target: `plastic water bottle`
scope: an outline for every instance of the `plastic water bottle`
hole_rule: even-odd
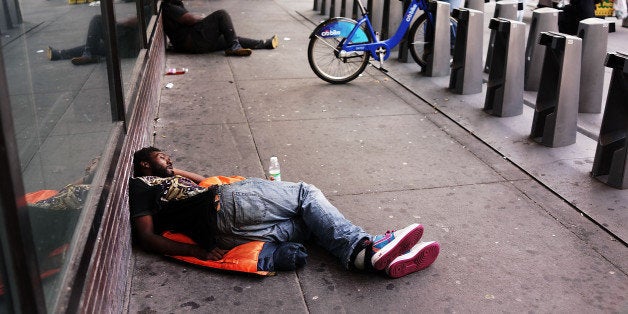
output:
[[[269,179],[272,181],[281,181],[281,173],[279,164],[278,159],[275,155],[270,158],[269,171]]]
[[[184,74],[188,72],[188,68],[170,68],[166,71],[166,75],[179,75]]]

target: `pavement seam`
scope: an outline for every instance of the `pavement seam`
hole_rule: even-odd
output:
[[[306,26],[310,24],[316,25],[306,17],[302,15],[299,11],[293,10],[290,9],[281,4],[276,1],[272,1],[283,10],[295,20]],[[297,16],[299,16],[303,19],[298,19]],[[296,14],[291,14],[294,13]],[[309,23],[304,23],[307,22]]]
[[[447,119],[462,129],[496,153],[511,164],[530,177],[539,184],[568,205],[577,212],[599,227],[602,230],[608,234],[617,241],[618,241],[628,248],[628,243],[623,240],[602,224],[594,220],[594,218],[578,208],[564,197],[547,185],[535,177],[529,172],[514,162],[495,148],[457,121],[438,107],[433,105],[429,101],[410,89],[393,77],[389,75],[387,75],[390,79],[406,90],[413,94],[418,98],[425,102]]]
[[[411,113],[405,114],[401,113],[399,114],[393,114],[371,115],[347,116],[343,116],[323,118],[313,118],[291,119],[271,119],[263,120],[251,121],[252,124],[274,122],[288,122],[311,121],[327,121],[349,119],[361,119],[370,118],[391,117],[414,116],[416,116],[416,113]]]
[[[560,225],[564,227],[568,231],[573,234],[576,238],[580,239],[584,244],[599,255],[603,259],[612,265],[622,273],[628,277],[628,273],[621,266],[615,263],[593,245],[589,245],[590,241],[588,241],[573,230],[574,225],[569,225],[559,217],[547,209],[543,204],[538,202],[533,198],[524,190],[514,185],[511,185],[528,199],[534,205],[556,221]],[[616,240],[626,246],[626,243],[622,241],[616,237],[611,237],[611,241]],[[584,218],[588,221],[593,222],[596,226],[600,226],[585,215],[581,213]],[[567,205],[571,206],[572,205],[567,202]]]
[[[303,284],[303,279],[302,281],[300,277],[298,271],[294,271],[295,277],[293,278],[296,278],[296,283],[298,284],[300,292],[302,303],[303,301],[303,307],[307,310],[307,314],[308,313],[312,312],[309,309],[307,301],[305,296],[305,292],[302,282]]]
[[[329,197],[346,196],[352,196],[369,195],[383,193],[392,193],[410,191],[420,191],[450,188],[464,187],[480,185],[487,185],[505,183],[524,181],[528,181],[528,179],[507,180],[505,179],[500,181],[490,181],[480,182],[461,184],[452,185],[432,186],[425,187],[407,188],[398,189],[380,190],[366,192],[348,193],[339,193],[331,195]]]
[[[437,113],[441,113],[444,117],[450,120],[467,132],[471,134],[476,139],[496,152],[511,164],[518,168],[521,172],[532,178],[544,188],[551,191],[553,195],[557,196],[561,200],[567,204],[578,213],[596,225],[602,230],[616,240],[628,247],[628,244],[621,237],[603,224],[595,220],[595,212],[590,215],[585,212],[586,208],[581,209],[574,203],[569,200],[567,195],[563,196],[559,191],[553,189],[550,185],[552,183],[544,183],[541,179],[534,176],[532,172],[527,171],[521,166],[499,151],[498,148],[492,146],[491,144],[474,134],[472,130],[468,129],[462,124],[457,122],[453,114],[447,114],[445,110],[439,107],[434,103],[423,97],[403,84],[401,80],[394,77],[394,72],[389,73],[377,71],[378,74],[387,77],[391,80],[410,92],[433,108]],[[577,126],[578,133],[590,139],[596,140],[597,136],[583,126]],[[315,26],[318,24],[315,21],[316,17],[308,16],[304,13],[296,12]],[[524,96],[524,104],[529,107],[534,108],[534,106]],[[529,26],[532,17],[524,16],[524,20]],[[368,66],[367,71],[363,72],[373,77],[378,77],[368,71]],[[368,64],[372,66],[377,70],[372,61]]]
[[[255,149],[256,153],[258,157],[259,167],[262,173],[266,174],[266,170],[265,172],[258,144],[256,140],[255,136],[251,127],[251,122],[247,113],[244,107],[241,92],[239,81],[240,81],[236,76],[233,70],[233,66],[230,58],[228,58],[227,63],[231,72],[233,79],[233,83],[235,87],[237,98],[238,103],[246,121],[240,124],[246,124],[249,134],[250,134],[252,143]],[[220,123],[221,126],[224,123]]]

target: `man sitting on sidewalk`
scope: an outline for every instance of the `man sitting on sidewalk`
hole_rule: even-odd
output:
[[[250,241],[279,242],[302,242],[311,238],[341,261],[345,268],[350,269],[386,271],[389,276],[397,278],[425,268],[434,262],[439,252],[439,244],[435,242],[419,242],[423,232],[422,224],[413,224],[400,230],[373,237],[346,219],[325,197],[320,190],[310,184],[256,179],[246,179],[234,183],[205,188],[197,184],[206,178],[197,174],[174,168],[168,155],[154,147],[146,147],[134,153],[134,176],[129,183],[129,200],[132,222],[137,239],[145,249],[166,255],[192,256],[202,260],[218,260],[231,248]],[[163,237],[160,233],[171,230],[185,234],[199,245],[182,244]]]
[[[251,55],[251,49],[275,49],[278,45],[278,37],[275,35],[269,39],[265,40],[257,40],[237,36],[229,14],[224,10],[219,10],[212,13],[205,18],[201,18],[187,11],[181,0],[164,0],[161,5],[163,18],[164,31],[172,44],[177,51],[192,53],[203,53],[224,50],[227,56],[247,56]]]
[[[85,44],[73,48],[65,49],[56,49],[50,46],[47,49],[47,58],[52,61],[71,59],[72,64],[77,65],[83,65],[97,63],[106,56],[107,48],[105,44],[103,19],[101,15],[95,15],[91,20],[89,25]],[[140,43],[138,22],[136,17],[131,17],[115,23],[119,56],[123,58],[132,58],[137,56],[140,50]]]

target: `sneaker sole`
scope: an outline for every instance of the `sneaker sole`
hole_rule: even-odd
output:
[[[386,271],[389,276],[393,278],[399,278],[424,269],[430,266],[438,257],[440,249],[438,242],[426,242],[424,247],[417,251],[417,253],[413,256],[393,261]]]
[[[78,58],[73,58],[71,59],[71,63],[74,65],[85,65],[90,64],[99,63],[99,60],[94,58],[92,59],[79,59],[80,57]]]
[[[250,49],[241,49],[239,50],[231,51],[224,53],[228,56],[233,56],[244,57],[249,56],[253,53],[252,52]]]
[[[410,250],[421,239],[423,232],[423,226],[420,224],[415,224],[416,226],[404,235],[397,238],[391,242],[382,249],[374,254],[371,260],[376,259],[372,266],[377,270],[383,270],[396,258],[400,255]]]

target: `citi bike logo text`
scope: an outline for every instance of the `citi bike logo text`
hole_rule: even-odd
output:
[[[337,36],[341,34],[342,33],[338,30],[330,29],[332,30],[326,30],[322,32],[321,31],[321,36]]]
[[[405,20],[408,22],[410,22],[411,21],[414,14],[416,10],[418,5],[414,4],[410,9],[410,10],[407,15]]]

